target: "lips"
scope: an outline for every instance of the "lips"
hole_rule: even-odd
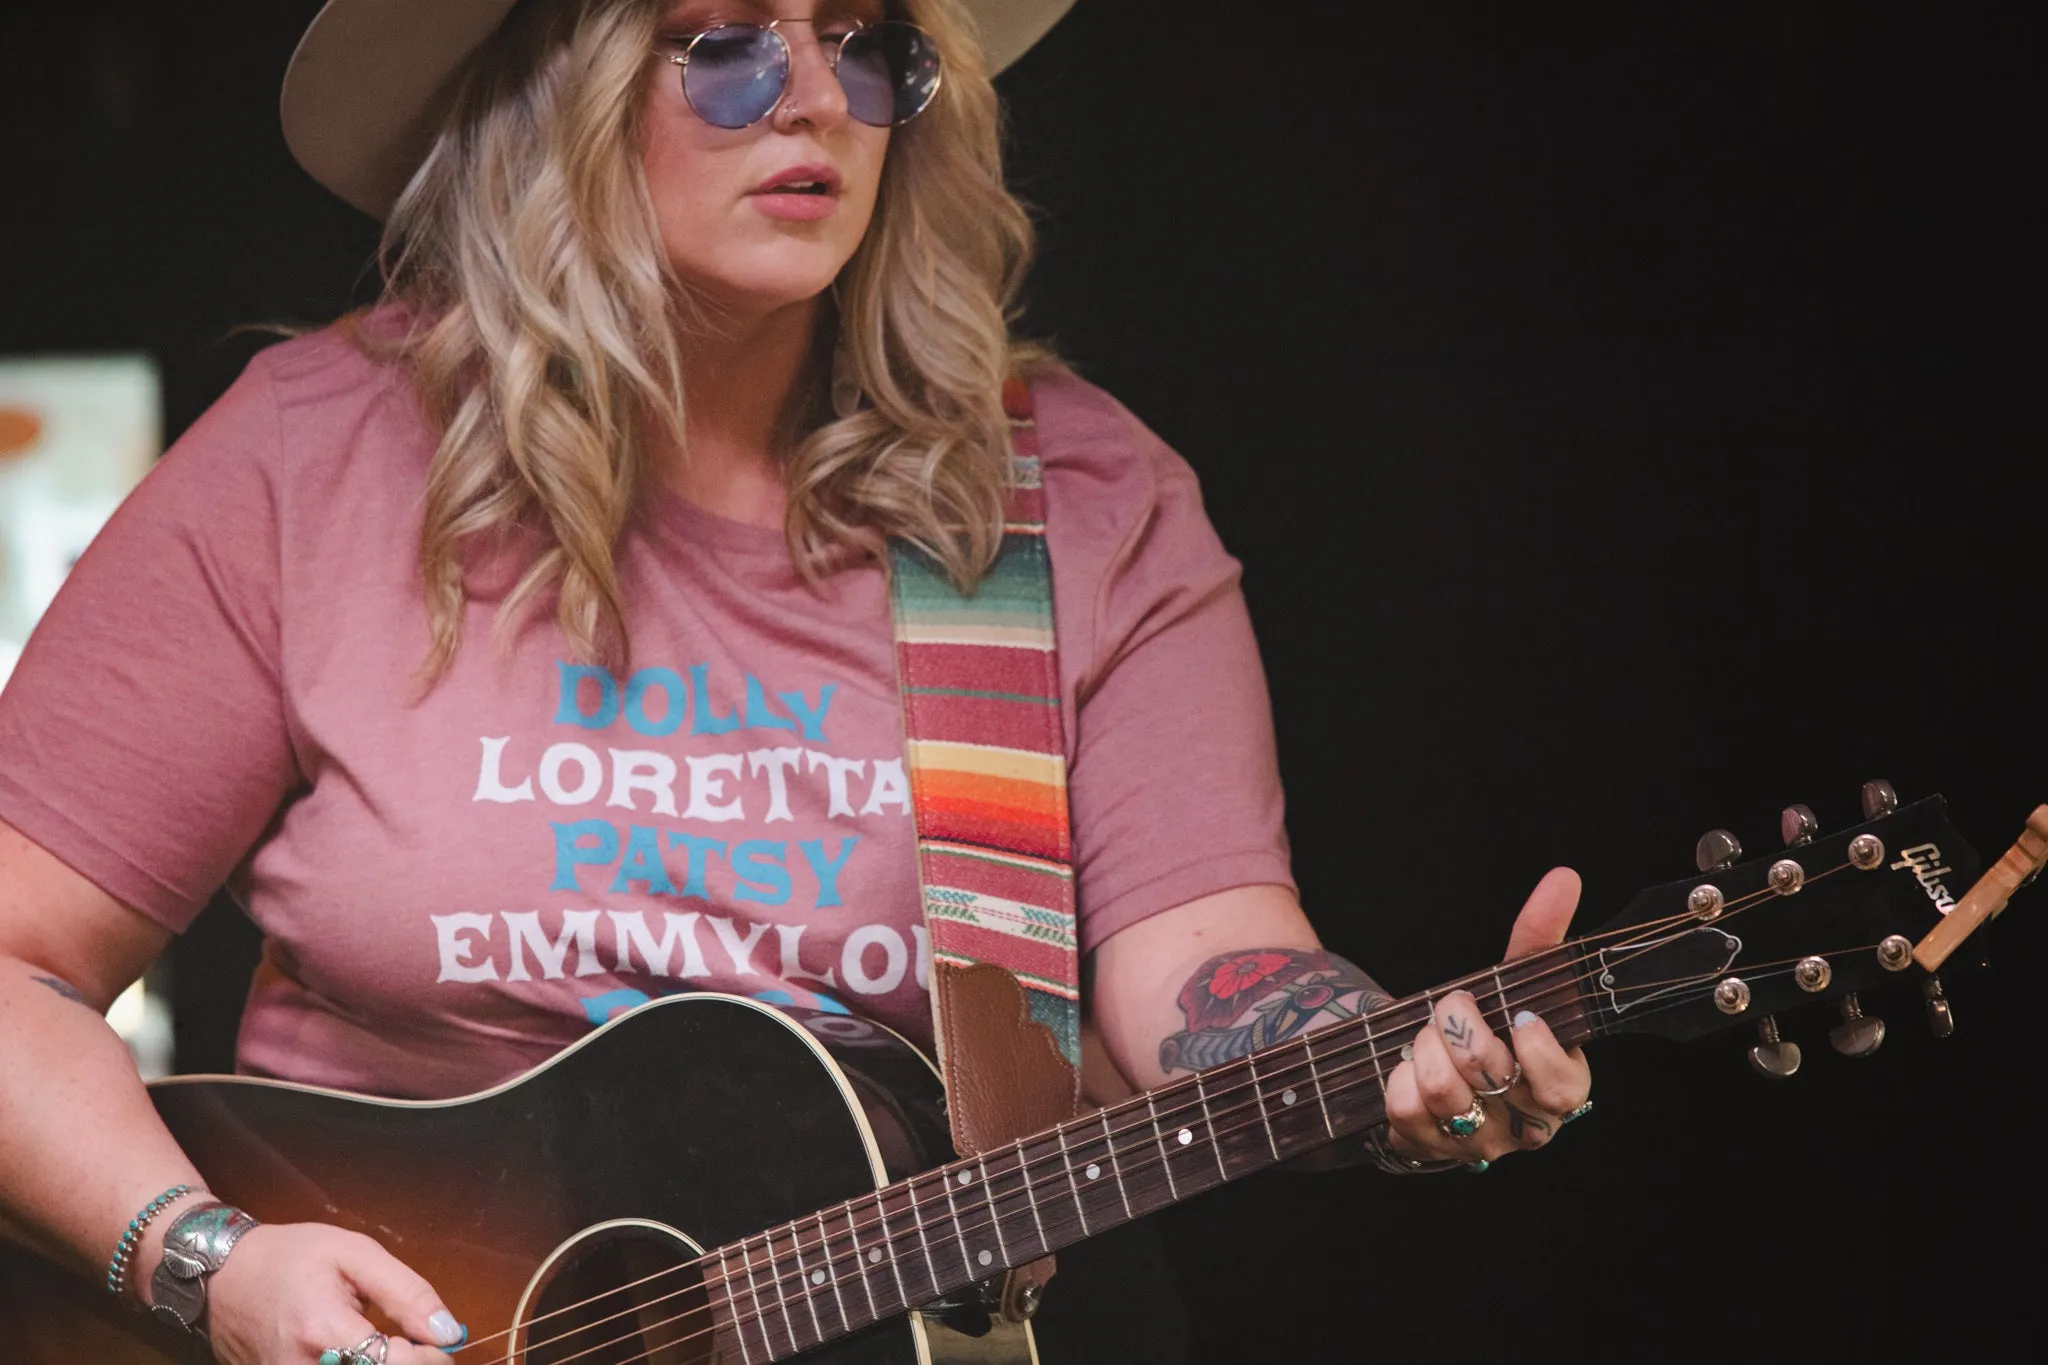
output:
[[[756,195],[795,195],[825,197],[835,197],[840,193],[843,182],[838,172],[826,164],[807,164],[789,167],[766,180],[749,193]]]

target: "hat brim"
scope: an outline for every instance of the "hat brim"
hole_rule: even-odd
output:
[[[352,205],[376,218],[384,218],[428,150],[453,91],[453,80],[462,63],[501,23],[516,0],[328,0],[301,38],[285,73],[279,108],[287,147],[314,179]],[[1031,48],[1075,2],[1071,0],[964,0],[978,26],[990,72],[1001,71]]]

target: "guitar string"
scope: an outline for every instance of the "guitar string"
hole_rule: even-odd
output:
[[[634,1362],[646,1360],[658,1352],[672,1349],[720,1330],[721,1324],[715,1321],[715,1308],[707,1302],[705,1305],[647,1324],[628,1333],[591,1346],[566,1356],[557,1357],[550,1365],[567,1365],[573,1361],[613,1346],[630,1343],[636,1336],[645,1339],[645,1335],[662,1327],[680,1323],[708,1312],[713,1314],[714,1322],[686,1335],[681,1335],[655,1345],[639,1355],[626,1358],[615,1365],[630,1365]],[[1786,958],[1777,962],[1758,964],[1749,970],[1750,977],[1757,979],[1784,974],[1800,959]],[[734,1313],[731,1322],[732,1330],[738,1335],[746,1326],[768,1322],[765,1306],[759,1313]],[[1161,1146],[1161,1155],[1155,1160],[1140,1161],[1130,1168],[1134,1175],[1168,1165],[1170,1153]],[[1257,1125],[1248,1121],[1215,1132],[1212,1127],[1211,1144],[1216,1143],[1223,1137],[1250,1131]],[[793,1330],[788,1333],[792,1350],[804,1350],[811,1349],[834,1337],[855,1329],[848,1327],[841,1332],[822,1337],[807,1347],[799,1347]],[[1361,1077],[1329,1090],[1324,1093],[1341,1093],[1371,1083],[1367,1078]],[[560,1342],[587,1328],[581,1328],[544,1341],[530,1344],[528,1351]],[[993,1223],[983,1223],[955,1229],[954,1235],[958,1237],[990,1227]],[[633,1311],[641,1311],[691,1291],[681,1291],[648,1302]],[[798,1292],[813,1298],[816,1286],[805,1283],[799,1274],[797,1282]],[[1262,1106],[1255,1102],[1236,1106],[1225,1111],[1226,1115],[1234,1115],[1250,1108]],[[772,1355],[776,1345],[764,1328],[759,1334]],[[1345,1071],[1360,1070],[1365,1063],[1352,1063],[1332,1073],[1341,1075]],[[1661,1012],[1685,1002],[1675,1001],[1645,1013]],[[906,1305],[887,1316],[915,1310],[918,1305]],[[826,1265],[835,1264],[841,1257],[828,1257]],[[997,1194],[997,1198],[1014,1197],[1015,1191],[1008,1194]],[[1009,1173],[1014,1174],[1024,1169],[1021,1165]],[[1604,1007],[1599,1007],[1602,1013],[1613,1013]],[[705,1288],[708,1296],[708,1288],[701,1283],[694,1288]],[[778,1276],[778,1285],[788,1276]],[[1839,951],[1856,952],[1864,949],[1849,949]],[[1027,1176],[1026,1183],[1036,1186]],[[759,1289],[750,1282],[750,1290]],[[1263,1122],[1266,1116],[1262,1113],[1259,1122]],[[1395,1055],[1391,1051],[1381,1056]],[[1867,949],[1876,945],[1865,945]],[[786,1303],[781,1306],[786,1310]]]
[[[528,1329],[547,1319],[580,1309],[610,1295],[625,1293],[642,1286],[652,1280],[686,1271],[711,1259],[711,1253],[706,1253],[695,1261],[668,1268],[571,1304],[530,1319],[522,1326]],[[1657,932],[1673,922],[1693,917],[1689,915],[1668,916],[1664,921],[1652,921],[1601,932],[1557,947],[1562,948],[1595,944],[1604,939]],[[1517,988],[1528,988],[1552,976],[1573,971],[1579,964],[1570,960],[1567,953],[1564,960],[1516,983]],[[457,1350],[467,1351],[511,1335],[523,1328],[515,1326],[473,1340]],[[1434,992],[1425,992],[1385,1006],[1375,1013],[1383,1014],[1409,1007],[1430,997]],[[849,1223],[848,1233],[858,1233],[884,1224],[887,1211],[881,1211],[881,1216],[866,1223]],[[1155,1097],[1170,1096],[1186,1090],[1192,1081],[1184,1080],[1160,1088],[1153,1093]],[[1335,1057],[1361,1045],[1356,1041],[1332,1047],[1324,1056]],[[1736,902],[1738,908],[1746,903],[1769,898],[1773,893],[1762,890]],[[1135,1131],[1144,1124],[1132,1124],[1126,1127],[1110,1130],[1106,1137],[1111,1138]],[[1576,981],[1560,981],[1543,987],[1541,993],[1563,989]],[[1461,988],[1467,979],[1448,983],[1439,989],[1442,993]],[[766,1237],[770,1234],[757,1233],[741,1239],[736,1245],[745,1249],[754,1237]],[[1472,974],[1469,980],[1475,982],[1483,977],[1492,975],[1493,969],[1489,968],[1482,972]],[[908,1195],[910,1183],[929,1173],[920,1173],[903,1182]],[[627,1309],[597,1322],[609,1321],[637,1309]],[[1291,1063],[1292,1068],[1298,1068],[1305,1063]],[[1371,1016],[1354,1016],[1354,1019],[1369,1019]],[[891,1234],[891,1252],[895,1236],[900,1234]],[[764,1239],[764,1250],[772,1251]],[[547,1343],[541,1342],[531,1344],[536,1347]],[[1421,1026],[1419,1020],[1414,1027]],[[1500,964],[1507,967],[1514,964]],[[1097,1140],[1092,1136],[1089,1141]],[[1397,1027],[1408,1027],[1404,1024]]]
[[[1326,1061],[1333,1061],[1357,1050],[1361,1047],[1370,1047],[1381,1038],[1390,1036],[1393,1032],[1421,1028],[1423,1021],[1402,1021],[1384,1034],[1375,1034],[1369,1027],[1364,1030],[1365,1037],[1333,1046],[1320,1057],[1309,1057],[1305,1052],[1303,1061],[1286,1063],[1281,1070],[1264,1077],[1254,1076],[1250,1081],[1233,1084],[1209,1099],[1220,1098],[1249,1088],[1260,1089],[1277,1077]],[[653,1280],[695,1269],[711,1259],[709,1252],[696,1260],[665,1269],[529,1320],[524,1326],[528,1329],[542,1321],[589,1305],[615,1294],[626,1293]],[[1550,951],[1590,946],[1604,939],[1625,938],[1654,932],[1673,925],[1698,919],[1697,915],[1688,912],[1611,930],[1573,940]],[[1488,968],[1442,987],[1397,1001],[1373,1013],[1384,1014],[1406,1009],[1495,975],[1496,968]],[[1178,1115],[1184,1111],[1191,1112],[1203,1103],[1204,1097],[1198,1095],[1193,1103],[1187,1102],[1186,1091],[1195,1083],[1192,1077],[1147,1093],[1155,1101],[1178,1097],[1179,1101],[1166,1110],[1167,1114]],[[1766,901],[1784,898],[1786,893],[1768,887],[1733,900],[1713,922],[1718,923]],[[1585,959],[1573,960],[1571,954],[1563,953],[1563,960],[1534,975],[1515,981],[1513,989],[1526,992],[1531,987],[1561,973],[1570,973],[1583,964]],[[849,1214],[847,1232],[851,1234],[881,1226],[892,1256],[896,1253],[895,1242],[899,1237],[923,1236],[910,1233],[897,1234],[889,1232],[886,1222],[888,1210],[877,1201],[877,1218],[865,1223],[855,1223]],[[529,1344],[528,1350],[536,1349],[637,1311],[645,1305],[637,1305],[586,1324],[558,1336]],[[1134,1123],[1122,1128],[1107,1129],[1101,1137],[1088,1137],[1087,1142],[1102,1141],[1113,1150],[1115,1137],[1138,1131],[1154,1122],[1149,1114],[1146,1122]],[[762,1237],[764,1253],[770,1258],[770,1267],[776,1265],[780,1258],[772,1246],[772,1236],[776,1229],[764,1234],[753,1234],[734,1244],[746,1249],[756,1235]],[[1543,986],[1536,994],[1547,994],[1592,978],[1594,973],[1588,972]],[[459,1349],[466,1350],[516,1333],[521,1327],[515,1326],[476,1340]],[[1486,993],[1486,997],[1497,1001],[1496,1007],[1505,1011],[1508,988],[1495,976],[1497,990]],[[937,1172],[926,1172],[913,1176],[901,1183],[906,1197],[916,1202],[915,1182]],[[1026,1138],[1016,1142],[1018,1161],[1006,1174],[1017,1174],[1033,1161],[1023,1156],[1022,1145]],[[1606,964],[1606,969],[1627,962],[1659,946],[1653,944]],[[794,1251],[800,1255],[807,1247],[792,1226],[791,1238]],[[1367,1064],[1355,1061],[1335,1068],[1332,1075]],[[1808,882],[1815,881],[1848,865],[1844,864],[1813,875]],[[810,1244],[808,1250],[827,1247],[827,1238],[823,1234],[818,1242]],[[1367,1062],[1377,1062],[1393,1055],[1393,1050],[1368,1058]],[[955,1229],[957,1236],[989,1225]],[[828,1255],[827,1266],[834,1266],[844,1257]],[[1227,1116],[1251,1105],[1239,1105],[1223,1111]],[[1355,1020],[1369,1024],[1373,1015],[1354,1016]],[[1644,989],[1666,983],[1650,982],[1630,989]],[[777,1287],[788,1275],[777,1275],[770,1285]],[[1593,1012],[1597,1015],[1612,1012],[1596,1004]],[[998,1197],[1014,1199],[1021,1187]],[[1024,1183],[1036,1190],[1038,1182],[1027,1178]],[[749,1275],[749,1291],[758,1288]],[[957,1215],[951,1215],[941,1221],[958,1221]],[[720,1279],[730,1279],[721,1267]],[[988,1155],[1000,1154],[1001,1148],[995,1153],[982,1155],[984,1163]],[[1481,1004],[1482,1014],[1488,1012],[1488,1007]],[[951,1167],[946,1167],[939,1170],[950,1173]],[[656,1303],[663,1301],[658,1298],[647,1302]],[[699,1311],[712,1311],[708,1305]],[[1039,1163],[1053,1158],[1038,1158]],[[802,1273],[800,1269],[797,1273],[800,1282]],[[686,1289],[677,1294],[691,1292]],[[799,1291],[809,1293],[808,1288]],[[1500,966],[1513,966],[1509,963]]]
[[[836,1295],[846,1255],[832,1253],[832,1234],[821,1226],[820,1240],[806,1246],[793,1228],[791,1232],[793,1250],[800,1260],[795,1273],[775,1269],[783,1263],[783,1256],[772,1247],[772,1232],[764,1243],[764,1252],[768,1255],[772,1274],[769,1287],[776,1292],[779,1307],[787,1314],[787,1303],[782,1291],[793,1279],[795,1291],[805,1296],[806,1304],[814,1304],[816,1297],[816,1283],[805,1283],[806,1269],[801,1262],[801,1254],[806,1250],[825,1253],[824,1265],[818,1269],[830,1274]],[[995,1207],[999,1202],[1015,1200],[1018,1195],[1032,1191],[1031,1198],[1042,1183],[1031,1171],[1032,1166],[1042,1166],[1049,1158],[1033,1159],[1023,1156],[1020,1145],[1018,1164],[1000,1174],[1021,1177],[1018,1184],[1007,1190],[997,1188],[993,1196],[984,1196],[983,1202],[998,1220],[1002,1216]],[[940,1229],[943,1241],[948,1223],[953,1225],[950,1234],[961,1240],[964,1249],[967,1234],[983,1231],[996,1225],[994,1220],[976,1223],[966,1223],[961,1215],[956,1213],[951,1215],[937,1215],[934,1225]],[[1255,1108],[1261,1110],[1258,1123],[1264,1125],[1267,1121],[1266,1099],[1263,1094],[1247,1103],[1233,1105],[1220,1111],[1223,1118],[1231,1118]],[[566,1333],[531,1344],[529,1350],[560,1342],[625,1315],[620,1313],[607,1318],[584,1324]],[[1224,1128],[1217,1128],[1214,1115],[1206,1115],[1211,1131],[1211,1142],[1219,1142],[1222,1138],[1250,1129],[1254,1124],[1239,1124]],[[708,1312],[716,1313],[715,1307],[707,1303],[693,1310],[664,1319],[639,1330],[649,1330]],[[1352,1060],[1327,1072],[1331,1077],[1342,1076],[1346,1071],[1359,1071],[1371,1061],[1383,1059],[1394,1055],[1392,1049],[1366,1061]],[[651,1300],[645,1305],[637,1305],[626,1312],[637,1312],[648,1307],[702,1288],[709,1295],[708,1287],[701,1283],[673,1294]],[[1745,969],[1754,980],[1782,973],[1771,970],[1783,964],[1773,963],[1761,963]],[[767,1310],[764,1305],[759,1313],[734,1313],[735,1330],[750,1323],[759,1322],[766,1314]],[[1167,1163],[1163,1156],[1159,1161],[1143,1160],[1130,1167],[1128,1172],[1135,1176]],[[1257,1084],[1261,1086],[1290,1072],[1302,1069],[1303,1064],[1297,1063],[1274,1073],[1271,1077],[1258,1077]],[[1719,974],[1701,974],[1684,978],[1673,978],[1669,984],[1683,984],[1689,982],[1703,982]],[[893,1254],[897,1250],[895,1242],[899,1236],[907,1238],[913,1235],[909,1233],[899,1234],[888,1233],[884,1224],[885,1241]],[[1358,1045],[1354,1044],[1347,1048],[1333,1049],[1325,1055],[1325,1060],[1334,1060],[1347,1052],[1356,1052]],[[635,1332],[625,1336],[587,1348],[583,1354],[631,1339]],[[1606,1006],[1596,1005],[1592,1013],[1599,1017],[1615,1017],[1618,1012]],[[1683,1000],[1675,1000],[1667,1004],[1643,1011],[1638,1017],[1690,1002]],[[1090,1142],[1101,1140],[1105,1142],[1106,1153],[1114,1152],[1114,1140],[1090,1138]],[[918,1234],[921,1246],[929,1246],[929,1229]],[[1363,1083],[1363,1079],[1336,1088],[1336,1094]],[[761,1286],[750,1277],[748,1287],[757,1297]],[[1183,1109],[1192,1115],[1193,1111],[1188,1105],[1167,1111],[1177,1117]],[[1247,1088],[1241,1084],[1219,1093],[1226,1094]],[[857,1244],[853,1254],[853,1268],[859,1269]],[[1134,1125],[1130,1128],[1111,1131],[1112,1136],[1118,1132],[1127,1133],[1142,1125]],[[1114,1153],[1121,1170],[1125,1153]],[[1164,1133],[1155,1133],[1153,1142],[1163,1141]],[[906,1196],[915,1199],[915,1191],[906,1187]],[[1668,983],[1652,982],[1645,984],[1645,988]],[[1782,961],[1789,964],[1798,960],[1789,958]],[[1149,1142],[1143,1150],[1150,1151],[1153,1145]],[[1059,1177],[1055,1176],[1050,1183],[1057,1184]],[[715,1321],[709,1330],[717,1330]],[[978,1214],[982,1210],[978,1208],[972,1212]],[[924,1178],[936,1173],[925,1173]],[[914,1305],[905,1304],[906,1310]],[[659,1276],[645,1277],[651,1279]]]

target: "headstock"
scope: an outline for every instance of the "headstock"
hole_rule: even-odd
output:
[[[1885,1023],[1864,1010],[1860,993],[1911,982],[1921,992],[1930,1028],[1943,1038],[1953,1031],[1954,1017],[1942,981],[1914,961],[1914,949],[1979,879],[1982,861],[1947,821],[1945,801],[1937,795],[1901,808],[1888,783],[1872,782],[1862,790],[1864,822],[1826,835],[1812,809],[1796,804],[1781,814],[1781,851],[1744,861],[1739,841],[1726,830],[1709,831],[1695,851],[1699,875],[1641,892],[1615,920],[1580,942],[1583,996],[1603,1033],[1644,1032],[1682,1040],[1733,1027],[1755,1027],[1759,1038],[1750,1059],[1761,1074],[1790,1077],[1800,1066],[1800,1049],[1781,1037],[1776,1014],[1800,1006],[1833,1001],[1841,1016],[1828,1037],[1836,1050],[1852,1057],[1870,1056],[1883,1043]],[[1981,941],[1967,942],[1948,965],[1965,966],[1981,951]]]

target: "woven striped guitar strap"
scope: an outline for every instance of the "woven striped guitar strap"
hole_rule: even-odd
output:
[[[1002,550],[972,596],[961,595],[934,560],[901,540],[890,543],[895,638],[925,919],[931,944],[934,1029],[955,1145],[961,1155],[976,1155],[1073,1117],[1079,1105],[1079,967],[1059,674],[1038,451],[1027,385],[1013,379],[1004,389],[1013,471]],[[1005,1316],[1026,1316],[1038,1290],[1018,1295],[1027,1281],[1040,1288],[1052,1269],[1048,1259],[1013,1273],[1003,1296]]]

